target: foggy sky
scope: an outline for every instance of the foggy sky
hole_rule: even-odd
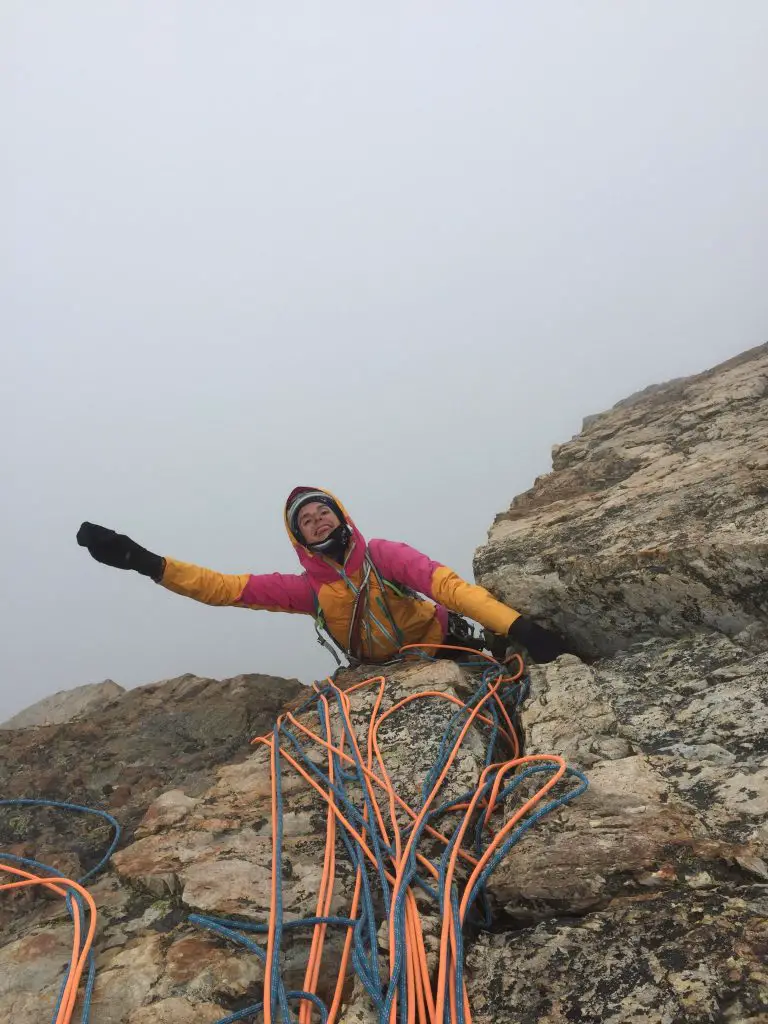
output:
[[[651,383],[704,369],[767,338],[768,5],[762,0],[402,3],[151,0],[6,0],[0,12],[0,338],[1,607],[0,720],[50,692],[110,677],[127,687],[190,671],[217,677],[258,670],[312,681],[334,668],[306,618],[207,607],[176,597],[137,575],[99,566],[74,541],[83,518],[127,532],[149,549],[225,571],[293,571],[296,562],[281,523],[284,497],[297,482],[329,487],[343,497],[364,534],[407,541],[465,575],[494,515],[549,467],[550,447],[578,432],[582,418]]]

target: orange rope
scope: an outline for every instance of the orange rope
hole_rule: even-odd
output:
[[[353,752],[344,750],[346,735],[343,727],[338,741],[333,739],[331,713],[325,694],[316,684],[327,740],[290,713],[283,720],[327,753],[329,781],[334,782],[334,755],[346,765],[361,766],[362,779],[380,833],[393,852],[383,871],[392,888],[389,928],[389,970],[392,978],[397,956],[405,955],[409,1024],[443,1024],[447,993],[451,1020],[457,1020],[457,936],[449,901],[454,887],[460,892],[460,921],[463,925],[473,885],[510,833],[561,780],[567,769],[563,758],[553,755],[521,755],[515,727],[500,694],[501,686],[519,680],[525,671],[522,659],[517,655],[515,672],[495,678],[479,701],[470,708],[455,695],[431,689],[408,695],[387,710],[381,711],[386,682],[383,676],[369,678],[343,691],[328,678],[327,687],[337,699]],[[446,911],[442,921],[436,983],[432,982],[422,924],[415,893],[405,888],[405,950],[399,951],[394,915],[395,901],[402,890],[411,852],[434,880],[440,876],[434,863],[414,848],[422,824],[432,808],[467,734],[476,724],[493,725],[493,720],[484,711],[492,702],[499,711],[499,731],[514,752],[511,758],[484,768],[470,803],[452,806],[449,811],[461,813],[458,835],[450,854],[441,893]],[[387,769],[379,738],[380,727],[401,709],[421,699],[438,699],[467,709],[467,715],[439,776],[417,812],[398,794]],[[316,904],[318,917],[328,917],[332,906],[335,877],[335,850],[337,822],[349,832],[373,867],[379,865],[368,839],[369,829],[349,822],[331,790],[325,789],[291,753],[280,744],[278,756],[304,779],[327,805],[327,831],[323,871]],[[523,766],[544,762],[552,765],[554,774],[499,827],[480,859],[462,846],[467,831],[480,812],[486,827],[499,806],[499,796],[506,778]],[[377,684],[377,690],[368,720],[365,759],[353,728],[350,694]],[[281,865],[273,863],[272,896],[268,935],[264,1012],[265,1024],[272,1024],[270,998],[275,930],[276,881]],[[303,990],[316,995],[327,924],[315,925]],[[334,1024],[339,1014],[353,938],[353,927],[348,926],[328,1021]],[[273,817],[277,809],[275,769],[278,757],[272,733],[252,740],[270,749]],[[357,869],[349,919],[356,920],[361,898],[361,870]],[[300,1024],[310,1024],[314,1005],[305,999],[299,1014]],[[451,842],[441,831],[427,825],[422,830],[443,845]],[[473,1020],[465,987],[461,995],[467,1024]],[[490,656],[470,648],[452,648],[486,658],[492,664],[498,663]],[[456,875],[460,861],[467,865],[468,877],[463,881]],[[397,999],[393,1001],[389,1018],[392,1024],[397,1020]],[[409,822],[405,832],[398,819],[398,811],[405,814]],[[487,799],[480,796],[490,778],[494,777]],[[273,818],[273,849],[276,849],[276,826]],[[361,820],[369,822],[367,804]],[[404,652],[423,645],[409,645]]]
[[[88,924],[82,919],[80,906],[76,900],[71,901],[73,920],[73,936],[72,953],[65,984],[61,997],[58,1012],[52,1024],[70,1024],[74,1012],[78,989],[87,958],[93,942],[97,918],[97,911],[95,903],[89,892],[75,881],[64,877],[46,877],[38,876],[18,868],[2,865],[0,870],[18,876],[21,880],[0,885],[0,891],[8,891],[40,885],[66,899],[69,889],[75,890],[82,896],[88,906],[89,914]],[[81,947],[81,938],[84,933],[85,939]]]

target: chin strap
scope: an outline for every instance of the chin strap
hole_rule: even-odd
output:
[[[342,523],[331,532],[326,539],[318,543],[306,546],[311,552],[331,558],[342,565],[352,536],[352,531],[346,523]]]

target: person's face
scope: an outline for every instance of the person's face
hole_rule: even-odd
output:
[[[301,508],[298,518],[298,527],[305,541],[309,545],[321,542],[327,538],[331,532],[341,524],[337,515],[326,505],[321,502],[310,502]]]

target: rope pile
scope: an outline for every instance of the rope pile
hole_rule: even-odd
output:
[[[476,693],[466,702],[444,691],[428,690],[411,694],[383,711],[386,678],[379,675],[342,690],[329,679],[295,712],[280,716],[271,734],[252,740],[269,749],[272,802],[272,879],[269,921],[263,924],[193,914],[188,920],[250,950],[265,964],[264,999],[219,1021],[226,1024],[263,1013],[263,1020],[310,1024],[315,1010],[323,1024],[337,1021],[351,966],[381,1024],[471,1024],[472,1017],[464,977],[464,930],[491,924],[486,885],[497,865],[539,820],[584,792],[589,781],[557,755],[522,755],[516,713],[529,690],[523,662],[518,656],[515,673],[483,654],[485,667]],[[283,911],[283,771],[289,768],[298,773],[326,805],[326,837],[323,870],[314,917],[286,921]],[[384,723],[410,704],[426,701],[446,701],[455,708],[440,742],[439,752],[425,779],[417,807],[410,807],[393,785],[378,735]],[[481,732],[485,741],[485,764],[476,786],[457,797],[446,797],[445,781],[471,729]],[[310,951],[302,990],[288,990],[281,976],[281,956],[286,930],[312,928]],[[317,993],[322,967],[325,988],[329,971],[322,958],[329,927],[344,929],[344,946],[328,1005]],[[339,857],[345,854],[356,876],[347,917],[330,914]],[[363,738],[353,728],[350,695],[371,687],[375,697]],[[440,946],[436,972],[429,969],[424,914],[440,917]],[[389,947],[386,965],[378,953],[379,931],[386,921]],[[249,937],[248,933],[266,934],[266,949]],[[298,719],[312,713],[318,718],[314,729]],[[323,751],[327,768],[317,767],[317,750]]]
[[[380,1024],[472,1024],[464,974],[465,929],[489,927],[492,915],[486,887],[493,870],[543,816],[569,803],[587,788],[587,778],[556,755],[522,753],[517,713],[530,688],[522,659],[516,656],[515,671],[470,648],[471,665],[483,668],[477,689],[467,702],[438,689],[412,693],[384,710],[386,678],[378,675],[343,690],[330,681],[315,683],[313,696],[294,712],[281,715],[271,733],[251,741],[269,750],[272,814],[272,875],[269,919],[265,924],[190,914],[189,920],[255,954],[264,964],[264,1000],[223,1018],[225,1024],[262,1014],[265,1024],[279,1020],[293,1024],[335,1024],[348,986],[350,965]],[[96,924],[96,906],[84,883],[104,869],[120,839],[120,826],[110,814],[79,805],[43,800],[0,800],[0,807],[41,806],[100,816],[110,824],[115,834],[102,860],[78,881],[63,877],[54,867],[0,852],[0,870],[15,878],[0,885],[0,892],[39,886],[65,899],[73,924],[72,951],[51,1024],[71,1024],[82,979],[86,974],[81,1021],[88,1024],[95,974],[92,945]],[[325,804],[326,832],[323,871],[313,917],[286,919],[283,908],[283,773],[294,770]],[[403,709],[421,701],[448,702],[451,714],[415,806],[410,806],[395,787],[382,750],[381,728]],[[466,793],[450,795],[446,782],[471,730],[484,739],[484,766],[475,785]],[[310,949],[302,990],[289,990],[280,973],[285,933],[296,929],[311,929]],[[331,914],[340,859],[346,857],[356,880],[346,916]],[[354,727],[350,696],[369,688],[373,704],[362,736]],[[430,967],[425,929],[426,918],[439,920],[440,940],[436,966]],[[331,967],[325,942],[330,928],[339,928],[344,936],[342,955]],[[379,936],[386,923],[389,955],[379,956]],[[401,652],[435,660],[413,645]],[[250,935],[266,935],[265,948]]]

